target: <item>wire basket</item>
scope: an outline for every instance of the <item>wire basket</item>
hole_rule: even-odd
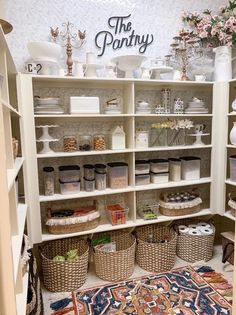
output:
[[[111,241],[116,243],[116,252],[106,252],[101,249],[94,247],[94,253],[95,271],[98,277],[104,280],[114,282],[122,280],[129,278],[132,274],[134,270],[135,254],[135,250],[136,242],[135,237],[131,234],[127,232],[122,231],[118,231],[114,232],[105,233],[99,235],[111,235]]]
[[[136,258],[138,264],[141,268],[146,270],[150,272],[161,272],[169,270],[173,268],[174,266],[176,254],[177,236],[174,230],[169,228],[169,227],[157,225],[150,225],[136,228],[135,231],[137,239],[137,243]],[[152,236],[152,239],[149,237]]]
[[[83,239],[75,238],[68,238],[49,242],[43,245],[40,249],[40,253],[42,264],[43,282],[47,290],[54,292],[60,292],[71,291],[77,289],[84,284],[86,279],[88,266],[89,248],[87,241]],[[78,253],[79,259],[75,261],[54,261],[53,258],[58,255],[63,256],[70,250],[78,248]]]

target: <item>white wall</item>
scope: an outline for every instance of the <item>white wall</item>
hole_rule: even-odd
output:
[[[96,33],[101,30],[108,30],[107,21],[110,16],[117,15],[125,15],[132,14],[131,21],[136,33],[142,34],[151,33],[155,35],[154,43],[147,50],[145,55],[150,56],[163,56],[168,52],[171,39],[181,27],[180,13],[182,9],[197,10],[208,8],[213,10],[217,10],[219,6],[227,2],[227,0],[127,0],[20,0],[6,0],[6,19],[10,21],[14,27],[13,32],[6,37],[8,41],[15,61],[20,70],[24,63],[29,57],[26,44],[30,41],[48,40],[50,26],[59,26],[65,21],[70,20],[78,28],[87,30],[87,43],[80,53],[80,57],[84,60],[85,51],[96,51],[94,43],[94,38]],[[137,53],[138,49],[125,48],[114,52],[110,47],[100,62],[104,62],[115,55],[131,53]]]

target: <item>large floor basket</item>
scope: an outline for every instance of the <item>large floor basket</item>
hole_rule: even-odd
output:
[[[169,270],[173,268],[175,262],[176,252],[177,236],[174,230],[168,227],[155,225],[150,225],[136,228],[137,244],[136,259],[138,264],[141,268],[146,270],[150,272],[160,272]],[[153,243],[150,243],[150,238],[152,235]]]
[[[213,225],[212,226],[214,230],[214,233],[210,235],[192,235],[186,234],[178,235],[177,240],[177,256],[181,258],[182,260],[193,263],[199,261],[208,261],[212,258],[214,245],[215,229]],[[179,223],[182,224],[186,224],[185,220],[184,222]],[[195,224],[197,222],[190,222]]]
[[[42,262],[43,282],[47,290],[54,292],[69,291],[75,290],[84,284],[86,279],[88,266],[89,248],[87,241],[83,239],[75,238],[68,238],[49,242],[41,247],[40,252]],[[79,260],[73,262],[67,261],[53,261],[53,258],[58,255],[64,256],[68,251],[73,249],[78,249]]]
[[[95,271],[98,277],[104,280],[113,282],[123,280],[129,278],[132,274],[134,270],[135,254],[135,250],[136,242],[135,238],[131,233],[118,231],[113,233],[109,232],[105,234],[111,235],[111,241],[116,243],[116,252],[105,252],[98,248],[94,247],[94,253]],[[95,239],[97,236],[95,234]]]

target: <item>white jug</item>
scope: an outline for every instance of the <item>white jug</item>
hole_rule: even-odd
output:
[[[141,78],[146,79],[150,79],[150,78],[152,74],[152,70],[148,68],[142,67],[141,68],[142,71]]]
[[[86,66],[85,69],[82,62],[77,62],[79,61],[75,62],[74,72],[74,76],[81,78],[83,78],[86,70]]]

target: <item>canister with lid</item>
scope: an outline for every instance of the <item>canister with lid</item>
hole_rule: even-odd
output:
[[[166,159],[151,159],[149,160],[150,164],[150,168],[151,172],[155,173],[159,173],[168,172],[169,170],[169,161]]]
[[[105,164],[96,164],[94,165],[95,169],[95,172],[102,174],[106,173],[107,172],[107,168]]]
[[[172,181],[180,181],[181,179],[181,160],[176,158],[169,158],[169,180]]]
[[[107,177],[106,173],[101,173],[95,172],[95,186],[97,190],[105,190],[106,188],[106,177]]]
[[[44,180],[44,191],[45,195],[49,196],[54,194],[54,168],[52,167],[45,167],[43,168]]]
[[[67,135],[69,136],[64,136],[63,139],[64,152],[72,152],[77,151],[77,141],[75,136],[73,136]]]
[[[200,179],[200,169],[201,159],[200,157],[192,156],[190,156],[180,157],[181,161],[181,178],[184,180],[196,180]]]
[[[59,166],[59,179],[63,182],[75,182],[80,180],[80,167],[77,165],[62,165],[64,166]]]
[[[95,179],[91,180],[86,180],[88,179],[84,178],[84,190],[88,192],[91,192],[95,190]]]
[[[150,166],[149,161],[145,160],[136,160],[135,163],[135,175],[146,174],[148,174],[150,171]]]
[[[128,164],[124,162],[112,162],[114,163],[109,163],[107,164],[109,168],[108,171],[108,176],[109,184],[110,188],[117,189],[122,188],[126,188],[128,185]]]
[[[83,164],[84,174],[85,179],[89,180],[93,180],[95,178],[95,174],[94,171],[95,167],[93,165],[89,164],[85,164],[84,166]]]

